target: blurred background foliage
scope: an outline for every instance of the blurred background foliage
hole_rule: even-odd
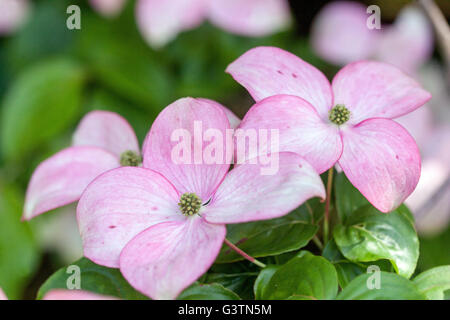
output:
[[[137,29],[134,14],[134,1],[129,1],[120,16],[109,19],[99,16],[85,1],[55,0],[34,0],[32,12],[26,24],[12,35],[0,37],[0,285],[10,298],[34,298],[41,283],[58,268],[81,257],[80,241],[76,230],[74,205],[41,216],[28,223],[20,222],[25,191],[31,174],[41,161],[70,144],[72,132],[83,115],[94,109],[111,110],[124,116],[134,128],[141,144],[153,120],[164,107],[178,98],[188,96],[214,99],[232,109],[241,118],[253,102],[246,91],[224,72],[226,66],[248,49],[261,45],[277,46],[293,53],[316,66],[331,78],[338,69],[317,57],[309,45],[308,37],[312,18],[327,1],[309,1],[291,0],[294,23],[288,31],[261,38],[249,38],[232,35],[206,22],[196,29],[181,33],[176,39],[160,50],[154,50],[145,43]],[[450,230],[448,226],[443,232],[421,239],[420,257],[418,271],[445,264],[450,264]],[[378,4],[382,9],[383,22],[392,22],[403,5],[411,1],[395,0],[363,1],[367,4]],[[81,7],[81,30],[66,29],[66,7],[75,3]],[[438,1],[448,18],[450,13],[450,1]],[[435,53],[433,59],[440,60],[439,54]]]

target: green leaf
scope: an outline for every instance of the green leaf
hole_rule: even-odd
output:
[[[389,213],[382,213],[373,207],[369,205],[360,208],[349,217],[347,219],[345,225],[337,225],[334,230],[333,234],[337,245],[344,256],[351,261],[356,262],[368,262],[383,259],[390,260],[397,273],[407,278],[413,274],[416,266],[419,254],[419,241],[413,223],[413,219],[408,209],[403,205]]]
[[[245,252],[254,257],[261,257],[277,255],[299,249],[305,246],[317,232],[318,226],[311,223],[313,216],[313,212],[309,213],[307,208],[303,206],[283,217],[274,219],[240,224],[227,225],[227,238]],[[241,260],[244,258],[238,254],[227,246],[224,245],[215,263],[227,263]]]
[[[266,294],[264,294],[268,284],[270,280],[273,275],[280,267],[281,266],[274,265],[270,265],[263,269],[260,273],[255,281],[254,286],[254,291],[255,299],[258,300],[262,299],[262,297]]]
[[[80,283],[81,289],[103,295],[118,297],[122,299],[136,300],[149,299],[133,289],[123,277],[118,269],[113,269],[98,265],[85,258],[80,259],[71,265],[76,266],[80,268]],[[72,284],[75,272],[67,267],[63,267],[55,273],[43,284],[39,290],[37,298],[41,300],[46,293],[53,289],[68,289],[67,283]]]
[[[364,274],[357,277],[348,284],[340,293],[336,298],[340,300],[421,300],[425,299],[425,296],[419,292],[416,286],[409,280],[395,274],[382,271],[379,272]],[[379,289],[374,286],[374,282],[376,283],[375,277],[379,277]]]
[[[269,274],[263,275],[258,286],[258,291],[261,292],[261,298],[270,300],[279,299],[334,299],[337,293],[338,288],[338,284],[336,271],[332,264],[322,257],[314,255],[306,251],[302,251],[295,257],[275,271],[268,282],[266,278]],[[263,287],[264,282],[268,284]]]
[[[450,289],[450,266],[439,266],[421,273],[414,278],[413,281],[416,286],[421,293],[425,295],[428,299],[433,300],[443,300],[445,291]]]
[[[240,298],[237,294],[221,285],[216,283],[210,284],[202,284],[196,283],[186,289],[178,296],[177,300],[240,300]]]
[[[3,106],[1,122],[1,143],[2,151],[7,158],[16,159],[59,133],[74,121],[79,111],[83,84],[85,79],[85,74],[82,68],[75,62],[65,59],[56,59],[37,64],[20,75],[6,94]]]
[[[341,288],[345,288],[352,280],[361,274],[366,273],[368,267],[372,265],[376,265],[383,271],[392,272],[393,270],[392,264],[387,260],[382,260],[374,261],[369,263],[357,262],[352,262],[346,259],[339,250],[333,238],[328,242],[323,251],[322,256],[331,262],[334,266],[337,272],[338,277],[338,281]]]
[[[17,299],[22,297],[22,292],[29,279],[33,274],[38,265],[39,259],[38,250],[28,224],[20,221],[22,211],[23,199],[20,192],[12,186],[7,186],[0,183],[0,286],[5,292],[10,299]]]
[[[362,206],[369,204],[368,200],[355,188],[347,178],[344,173],[340,173],[335,175],[334,189],[334,193],[336,198],[335,203],[336,208],[339,218],[344,224],[346,220],[354,211]]]

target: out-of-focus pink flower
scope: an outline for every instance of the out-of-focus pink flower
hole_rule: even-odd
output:
[[[285,29],[290,22],[289,3],[285,0],[248,0],[244,1],[238,0],[138,0],[136,8],[137,23],[144,37],[151,46],[160,47],[172,40],[179,32],[196,27],[208,18],[212,23],[232,33],[247,36],[263,36]]]
[[[42,300],[116,300],[119,298],[109,296],[101,295],[86,291],[82,290],[77,290],[57,289],[53,289],[45,294]],[[0,300],[8,300],[8,299],[0,287]]]
[[[429,234],[436,233],[446,228],[450,219],[450,186],[449,182],[450,172],[448,165],[450,161],[450,128],[448,124],[450,117],[449,103],[450,97],[445,81],[445,76],[439,65],[427,64],[420,71],[419,76],[424,86],[432,92],[433,99],[423,107],[395,120],[401,124],[409,131],[416,140],[422,157],[422,168],[420,180],[414,192],[407,198],[405,202],[415,216],[417,229],[422,234]]]
[[[7,300],[7,298],[5,294],[4,293],[0,287],[0,300]]]
[[[347,1],[335,1],[325,6],[316,17],[312,25],[311,36],[312,46],[319,56],[332,63],[338,65],[344,65],[359,60],[366,59],[372,55],[376,47],[379,33],[378,30],[370,30],[367,26],[367,22],[366,6],[360,3]]]
[[[76,201],[80,198],[82,192],[91,181],[100,174],[108,170],[124,165],[132,165],[132,158],[138,159],[140,155],[138,142],[133,130],[126,120],[117,114],[105,111],[93,111],[86,115],[80,123],[73,137],[73,146],[59,152],[43,162],[37,167],[32,176],[28,186],[24,208],[23,219],[28,220],[47,211],[63,206]]]
[[[126,0],[89,0],[92,7],[102,15],[106,17],[113,17],[119,14],[122,10],[126,2]]]
[[[393,64],[408,73],[415,74],[416,70],[430,57],[433,49],[433,33],[430,25],[422,12],[414,6],[407,6],[399,14],[394,24],[387,26],[383,25],[380,30],[367,28],[367,21],[370,15],[363,4],[346,1],[336,1],[325,6],[317,16],[313,24],[311,37],[312,45],[319,56],[332,63],[342,65],[355,61],[369,58]]]
[[[177,101],[165,108],[156,119],[144,143],[142,168],[118,168],[105,173],[93,181],[84,192],[78,204],[77,215],[85,256],[98,264],[120,269],[123,275],[133,287],[154,299],[172,299],[209,269],[219,252],[226,234],[225,224],[270,219],[286,214],[313,196],[325,197],[325,191],[319,175],[304,159],[293,153],[279,153],[279,171],[274,175],[261,175],[262,164],[243,163],[229,171],[232,154],[225,151],[229,148],[227,139],[219,139],[219,134],[224,138],[231,127],[223,108],[213,100],[185,98]],[[191,157],[203,159],[211,147],[209,143],[200,143],[198,139],[215,131],[214,140],[218,159],[213,163],[189,159],[179,161],[173,158],[173,154],[180,142],[173,138],[175,133],[183,133],[183,142],[191,152]]]
[[[431,26],[424,14],[417,8],[413,6],[407,6],[399,14],[393,25],[381,30],[381,35],[373,57],[378,60],[392,64],[407,72],[414,74],[419,67],[426,62],[431,55],[433,48],[433,31]]]
[[[8,34],[15,31],[17,29],[24,23],[29,13],[30,7],[28,0],[0,0],[0,35],[4,34]]]
[[[94,293],[88,291],[80,290],[53,289],[44,295],[43,300],[119,300],[117,297],[107,296]]]
[[[280,132],[280,151],[296,152],[304,157],[321,173],[330,168],[337,162],[353,185],[378,209],[383,212],[389,212],[402,203],[416,187],[420,174],[420,155],[415,141],[406,130],[392,119],[408,113],[423,105],[431,96],[413,79],[391,65],[372,61],[354,62],[341,69],[333,79],[331,86],[326,77],[318,70],[294,55],[278,48],[268,47],[260,47],[249,50],[229,66],[226,71],[237,81],[246,88],[258,103],[249,110],[238,128],[277,128]],[[264,146],[260,147],[260,152],[264,151]]]

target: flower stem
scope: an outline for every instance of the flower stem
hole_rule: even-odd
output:
[[[325,209],[323,227],[323,242],[325,246],[327,242],[329,234],[329,209],[330,205],[332,188],[333,174],[333,167],[328,170],[327,190],[326,193],[326,198]]]
[[[319,238],[315,235],[312,239],[313,241],[320,250],[322,251],[323,249],[324,248],[322,243]]]
[[[246,259],[253,263],[262,268],[265,268],[266,266],[265,264],[259,261],[253,257],[249,255],[242,250],[236,246],[231,242],[227,239],[225,238],[224,242],[233,250]]]

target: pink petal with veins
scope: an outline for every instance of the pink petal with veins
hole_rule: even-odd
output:
[[[354,127],[348,127],[341,131],[344,147],[342,155],[339,160],[339,164],[350,181],[377,209],[383,212],[388,212],[393,210],[401,204],[414,190],[419,180],[421,163],[419,151],[414,140],[402,126],[389,119],[369,119]]]
[[[35,170],[31,178],[27,189],[23,217],[24,220],[28,220],[47,211],[69,204],[78,200],[84,190],[91,181],[103,172],[117,167],[120,165],[117,157],[110,153],[102,149],[95,147],[77,146],[64,149],[43,162]]]
[[[201,216],[188,217],[185,221],[177,221],[161,223],[147,229],[134,238],[124,249],[120,257],[120,270],[129,283],[136,289],[154,299],[173,299],[209,269],[218,255],[225,237],[226,229],[224,225],[216,225],[207,223]]]
[[[264,161],[260,157],[255,164],[247,163],[240,165],[229,172],[215,194],[211,201],[202,214],[208,222],[228,224],[276,218],[288,213],[312,197],[318,197],[325,198],[325,190],[321,178],[311,165],[297,154],[283,152],[271,155],[276,160],[277,168],[272,168],[268,165],[260,164]]]
[[[86,189],[78,203],[77,216],[81,237],[83,242],[84,256],[99,264],[110,267],[119,267],[119,254],[127,243],[140,232],[153,225],[161,222],[175,220],[181,220],[185,217],[179,212],[178,205],[179,195],[172,185],[161,175],[149,169],[133,167],[122,167],[108,172],[95,179]]]
[[[143,166],[159,172],[171,182],[180,193],[195,192],[205,203],[209,199],[229,169],[232,155],[232,146],[227,146],[226,132],[230,125],[224,110],[215,102],[205,99],[183,98],[176,101],[164,109],[154,122],[150,131],[145,140],[143,150]],[[209,149],[213,155],[209,158]],[[217,153],[212,153],[213,149],[217,150]],[[227,149],[231,151],[228,155]]]
[[[75,145],[96,146],[104,149],[114,154],[119,157],[125,151],[130,150],[140,153],[138,141],[133,129],[125,119],[116,113],[107,111],[92,111],[83,117],[76,130],[73,137],[73,144]]]
[[[281,49],[273,47],[257,47],[248,51],[241,56],[227,67],[226,72],[230,73],[234,79],[247,89],[256,102],[270,96],[281,94],[286,94],[298,96],[306,100],[313,105],[322,119],[327,119],[329,110],[332,104],[332,93],[329,82],[323,73],[313,66],[294,55]]]
[[[432,96],[425,90],[412,78],[405,74],[397,68],[391,65],[379,62],[371,61],[360,61],[348,65],[343,68],[337,73],[332,82],[332,87],[334,95],[334,105],[343,104],[351,113],[351,117],[347,124],[351,124],[355,125],[364,120],[376,117],[387,118],[395,118],[408,113],[416,109],[426,103]]]

